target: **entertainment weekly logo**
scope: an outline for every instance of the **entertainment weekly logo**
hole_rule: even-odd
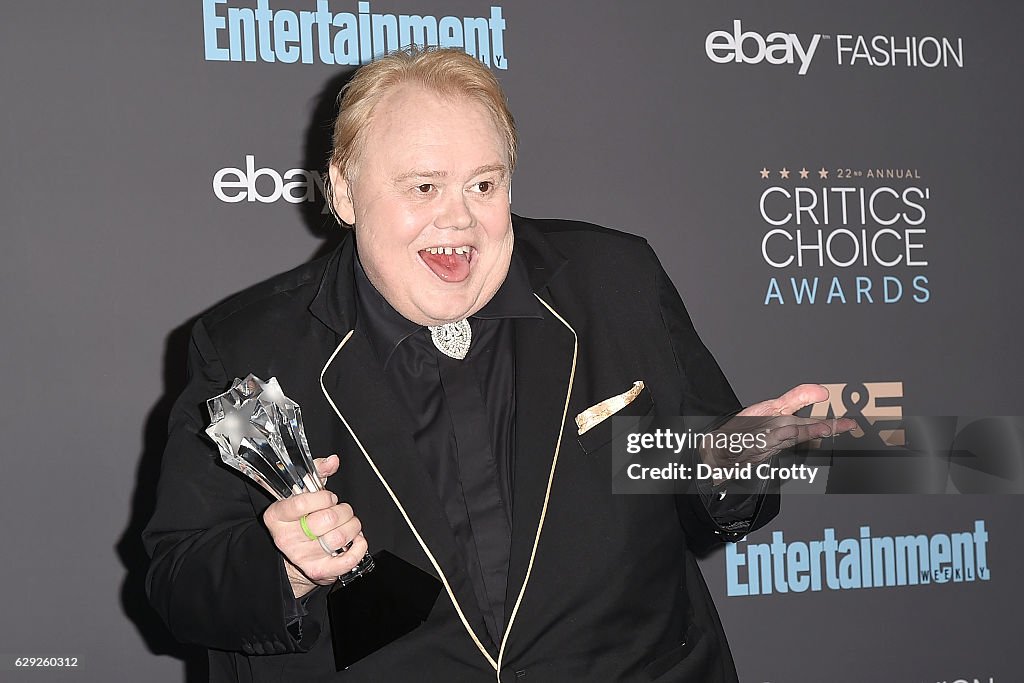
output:
[[[986,675],[981,677],[974,676],[968,677],[961,677],[937,679],[934,683],[996,683],[997,681],[996,677]],[[774,679],[771,681],[765,681],[765,683],[786,683],[778,679]],[[910,683],[909,679],[906,683]]]
[[[840,536],[835,528],[824,528],[819,538],[794,540],[785,538],[785,531],[773,531],[771,543],[726,543],[725,559],[728,596],[743,596],[915,586],[933,586],[990,581],[991,571],[987,560],[989,536],[985,520],[979,519],[972,526],[928,534],[876,535],[867,525],[859,527],[859,535]]]
[[[734,19],[731,30],[713,30],[706,36],[705,53],[712,62],[719,63],[786,65],[796,68],[798,76],[806,75],[816,55],[829,50],[828,44],[832,43],[836,66],[846,67],[964,68],[963,42],[961,37],[927,36],[912,36],[841,34],[834,35],[818,33],[802,36],[788,31],[773,31],[766,34],[753,30],[745,30],[741,19]]]
[[[371,2],[345,3],[345,8],[354,11],[332,11],[330,0],[316,0],[309,10],[274,9],[270,4],[271,0],[242,1],[234,0],[202,0],[202,11],[205,60],[210,61],[251,62],[273,62],[356,66],[367,63],[384,53],[409,45],[451,47],[459,47],[485,64],[501,70],[509,68],[504,45],[506,23],[500,6],[490,6],[487,16],[439,16],[428,14],[393,14],[371,12]]]
[[[321,202],[321,214],[329,214],[329,209],[325,197],[326,176],[318,171],[299,168],[293,168],[280,172],[273,168],[265,167],[256,168],[255,155],[245,155],[244,168],[234,167],[224,167],[215,172],[212,179],[212,186],[215,197],[224,203],[274,203],[282,200],[293,204]]]

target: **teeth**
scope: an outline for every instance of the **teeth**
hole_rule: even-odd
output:
[[[461,246],[459,247],[432,247],[424,249],[429,253],[436,255],[450,255],[454,254],[463,255],[469,255],[471,247],[465,246]]]

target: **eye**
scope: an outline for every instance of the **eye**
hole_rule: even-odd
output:
[[[482,194],[486,194],[493,190],[496,184],[492,181],[488,180],[486,181],[481,181],[475,184],[474,187],[476,191]]]
[[[415,190],[419,193],[424,194],[430,193],[434,189],[434,185],[429,183],[424,183],[416,186]]]

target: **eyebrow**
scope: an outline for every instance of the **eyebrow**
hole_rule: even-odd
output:
[[[448,171],[434,170],[412,170],[395,177],[393,182],[398,183],[415,178],[443,178],[449,175]],[[488,164],[472,170],[468,177],[473,177],[490,172],[500,172],[504,175],[508,173],[507,165],[502,163]]]

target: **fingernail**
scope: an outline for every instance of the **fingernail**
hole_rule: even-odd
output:
[[[331,495],[334,506],[338,504],[339,500],[338,496],[332,492]]]

